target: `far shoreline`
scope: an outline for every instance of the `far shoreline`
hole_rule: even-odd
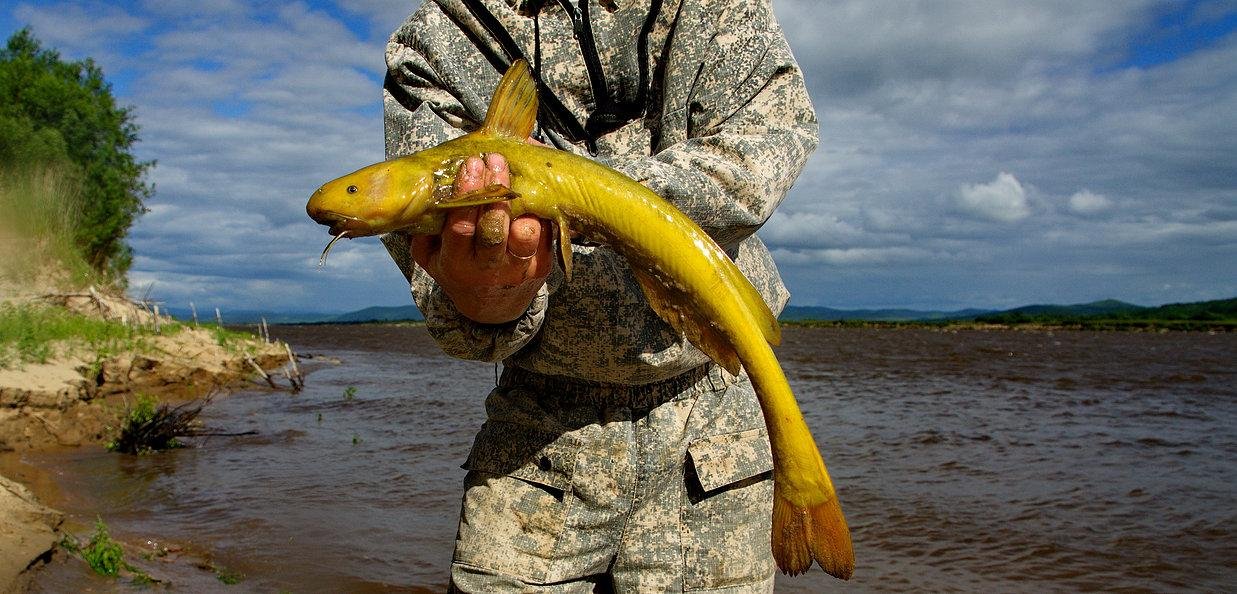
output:
[[[834,320],[822,319],[797,319],[793,320],[778,320],[781,326],[787,328],[816,328],[893,329],[1008,331],[1101,331],[1132,332],[1237,332],[1237,320],[1208,321],[1186,320],[1085,320],[1051,322],[997,323],[968,320],[875,320],[853,319]],[[274,323],[268,325],[274,327],[316,327],[341,326],[424,327],[427,323],[423,320],[366,320],[362,321],[321,321]],[[228,328],[251,329],[260,325],[251,324],[227,324]]]

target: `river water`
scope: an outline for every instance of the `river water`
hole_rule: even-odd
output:
[[[1233,591],[1237,586],[1237,334],[1056,332],[898,329],[788,329],[778,353],[834,477],[853,531],[857,564],[854,580],[843,584],[819,571],[778,581],[778,592],[965,591]],[[458,361],[442,355],[422,328],[362,326],[277,327],[271,331],[307,356],[308,388],[298,395],[256,390],[216,399],[202,415],[208,426],[232,432],[257,431],[250,436],[202,438],[194,448],[132,458],[91,449],[23,454],[21,462],[41,468],[34,487],[83,526],[100,516],[122,540],[186,547],[245,577],[237,586],[190,577],[187,591],[392,592],[441,591],[446,581],[464,472],[459,467],[483,418],[482,400],[496,377],[493,365]],[[59,564],[45,573],[41,589],[52,593],[88,579],[82,570]],[[127,587],[90,579],[94,591],[124,591]]]

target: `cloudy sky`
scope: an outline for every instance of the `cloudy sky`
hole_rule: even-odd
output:
[[[771,247],[798,304],[840,307],[1001,308],[1041,302],[1074,303],[1111,297],[1146,305],[1237,297],[1237,2],[929,0],[852,1],[776,0],[775,6],[805,74],[822,124],[822,144],[782,207],[760,233]],[[130,277],[133,290],[175,306],[333,311],[409,303],[406,284],[375,239],[357,240],[337,246],[324,270],[315,266],[328,235],[304,216],[303,203],[318,183],[382,158],[380,95],[385,38],[418,2],[391,0],[280,3],[231,0],[70,1],[8,3],[0,11],[0,31],[5,37],[24,25],[68,58],[92,57],[102,66],[122,102],[133,106],[142,133],[138,156],[159,161],[151,176],[158,190],[130,237],[137,256]]]

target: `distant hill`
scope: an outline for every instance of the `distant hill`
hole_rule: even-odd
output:
[[[345,313],[327,312],[283,312],[260,310],[222,310],[221,316],[225,325],[240,325],[259,324],[264,318],[268,324],[312,324],[417,321],[423,321],[423,317],[414,305],[405,306],[376,306]],[[169,308],[162,310],[175,318],[184,321],[192,320],[192,311],[188,308]],[[199,309],[197,313],[200,322],[207,323],[216,321],[214,307],[208,309]]]
[[[225,325],[235,325],[258,324],[264,319],[270,324],[289,324],[322,322],[330,319],[340,314],[334,313],[312,312],[285,312],[262,310],[231,310],[223,309],[220,313]],[[165,313],[181,321],[190,321],[192,317],[192,310],[188,308],[163,308],[160,313]],[[203,323],[213,323],[215,319],[215,309],[211,308],[199,308],[197,312],[198,320]]]
[[[1107,300],[1075,305],[1042,305],[1028,306],[976,316],[975,321],[983,323],[1012,324],[1051,324],[1080,325],[1086,327],[1129,327],[1148,326],[1190,328],[1224,327],[1237,328],[1237,298],[1202,302],[1169,304],[1156,307],[1143,307],[1115,300]]]
[[[1083,304],[1065,305],[1030,305],[1002,311],[983,314],[975,317],[979,318],[1018,317],[1035,317],[1039,316],[1064,317],[1107,315],[1130,313],[1150,309],[1144,307],[1112,299],[1108,299]]]
[[[780,321],[786,322],[809,321],[885,321],[893,322],[912,321],[938,321],[960,319],[971,319],[977,316],[992,312],[992,310],[970,309],[951,311],[926,311],[906,309],[871,309],[847,310],[813,306],[787,306],[779,317]]]
[[[413,305],[404,306],[375,306],[335,316],[328,320],[323,321],[327,323],[351,323],[374,322],[415,321],[423,321],[424,318],[419,310]]]
[[[1180,303],[1168,304],[1150,309],[1147,313],[1157,318],[1175,320],[1179,319],[1200,320],[1237,320],[1237,298],[1220,300],[1191,303]]]
[[[779,318],[782,322],[812,325],[816,322],[925,323],[958,323],[973,322],[990,324],[1017,325],[1036,324],[1050,326],[1069,326],[1098,329],[1145,328],[1202,329],[1237,329],[1237,298],[1191,303],[1168,304],[1156,307],[1146,307],[1112,299],[1092,302],[1068,305],[1042,304],[1024,306],[1001,311],[972,309],[951,311],[928,311],[900,309],[843,310],[824,307],[788,306]]]

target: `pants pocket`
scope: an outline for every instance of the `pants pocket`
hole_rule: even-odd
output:
[[[766,430],[760,428],[712,436],[689,444],[684,497],[681,505],[686,589],[690,591],[734,587],[766,581],[773,573],[773,561],[770,546],[773,485],[772,476],[772,458]]]
[[[506,574],[534,583],[543,581],[557,552],[571,500],[571,486],[579,445],[573,438],[511,423],[488,421],[479,432],[464,468],[468,470],[455,553],[455,562]]]

